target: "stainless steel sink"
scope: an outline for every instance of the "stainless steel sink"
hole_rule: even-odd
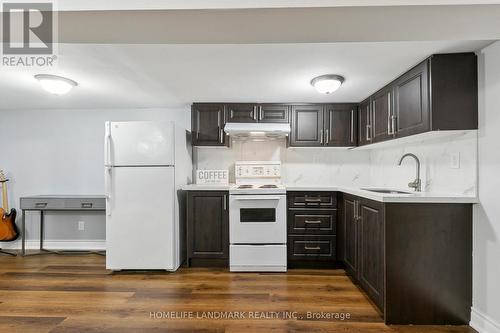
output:
[[[378,189],[364,188],[360,188],[363,190],[379,193],[388,194],[412,194],[412,192],[401,191],[397,190],[389,189]]]

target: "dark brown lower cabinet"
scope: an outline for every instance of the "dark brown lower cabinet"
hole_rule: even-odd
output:
[[[470,321],[470,309],[472,302],[472,204],[448,203],[437,204],[417,203],[382,203],[346,194],[342,194],[341,211],[337,237],[339,245],[339,258],[344,264],[353,281],[359,284],[383,314],[386,324],[449,325],[465,325]]]
[[[288,232],[287,253],[288,261],[288,267],[292,268],[299,267],[307,268],[332,267],[337,263],[337,241],[336,237],[337,223],[337,192],[287,192],[288,210],[287,218]]]
[[[187,262],[188,266],[227,266],[229,255],[229,222],[228,191],[189,191],[187,197]]]

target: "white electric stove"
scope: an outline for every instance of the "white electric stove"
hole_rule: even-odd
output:
[[[281,183],[281,162],[268,162],[247,161],[235,163],[235,175],[236,185],[230,189],[230,271],[252,271],[275,272],[285,272],[287,267],[286,240],[286,189]]]

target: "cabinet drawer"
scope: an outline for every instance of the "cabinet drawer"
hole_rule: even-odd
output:
[[[105,199],[89,198],[88,199],[84,198],[80,198],[78,199],[65,199],[65,208],[67,209],[82,210],[104,210],[105,208]]]
[[[37,210],[57,210],[65,208],[64,201],[52,198],[21,198],[20,203],[21,209],[25,209],[28,210],[32,209]]]
[[[326,208],[335,209],[337,205],[336,192],[292,192],[288,194],[288,207],[293,208]]]
[[[288,248],[288,259],[291,260],[335,260],[336,256],[336,236],[299,236],[291,235],[288,238],[287,250]]]
[[[336,210],[330,211],[325,211],[317,210],[319,211],[303,210],[288,210],[288,232],[291,234],[319,234],[336,235]]]

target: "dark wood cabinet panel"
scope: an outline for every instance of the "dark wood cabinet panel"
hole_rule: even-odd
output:
[[[229,225],[228,202],[228,192],[203,191],[188,192],[187,201],[187,243],[188,265],[194,259],[228,259],[229,253]]]
[[[304,191],[306,192],[288,192],[288,207],[293,208],[324,208],[335,209],[337,205],[337,198],[336,193],[332,192],[326,192],[322,191],[320,192],[313,191],[315,192]]]
[[[290,210],[288,212],[288,234],[329,234],[331,235],[336,234],[336,225],[337,219],[335,210],[317,210],[313,211],[309,210]]]
[[[258,109],[256,104],[246,103],[232,103],[230,104],[226,104],[226,107],[228,118],[227,122],[258,122]]]
[[[375,94],[371,97],[372,119],[372,126],[373,142],[377,142],[384,141],[393,137],[392,132],[392,119],[391,119],[393,110],[392,93],[392,88],[393,87],[389,86],[384,88],[380,91]]]
[[[402,137],[425,132],[430,129],[430,116],[428,87],[428,60],[426,60],[399,78],[394,83],[394,101],[396,132],[397,137]]]
[[[288,123],[289,121],[290,106],[286,104],[260,104],[258,108],[258,116],[259,122],[266,123]]]
[[[290,146],[319,146],[323,145],[323,105],[306,105],[304,106],[292,106],[291,115],[292,113],[292,130],[290,140]]]
[[[380,203],[371,201],[365,199],[361,199],[358,206],[359,258],[358,274],[360,282],[364,289],[379,308],[383,310],[384,290],[384,271],[385,267],[384,260],[384,205]]]
[[[358,118],[357,106],[353,104],[331,104],[325,105],[324,122],[324,137],[325,135],[324,145],[327,146],[341,147],[356,146],[357,142],[357,116]]]
[[[334,261],[336,257],[336,237],[332,235],[330,236],[318,236],[314,235],[304,236],[289,235],[288,238],[287,250],[288,254],[288,260],[315,260],[313,261],[323,260]]]
[[[372,120],[371,105],[371,101],[372,100],[368,99],[360,103],[358,110],[358,145],[360,146],[371,143],[373,135],[372,134]]]
[[[343,247],[342,251],[344,263],[349,274],[355,279],[357,279],[358,273],[358,235],[356,213],[356,204],[357,206],[356,198],[348,195],[343,195],[341,212],[342,210],[341,224],[343,233],[341,234]]]
[[[192,104],[192,138],[194,146],[223,146],[229,143],[223,130],[224,128],[226,118],[225,109],[223,104],[214,104],[209,103],[205,104]]]

